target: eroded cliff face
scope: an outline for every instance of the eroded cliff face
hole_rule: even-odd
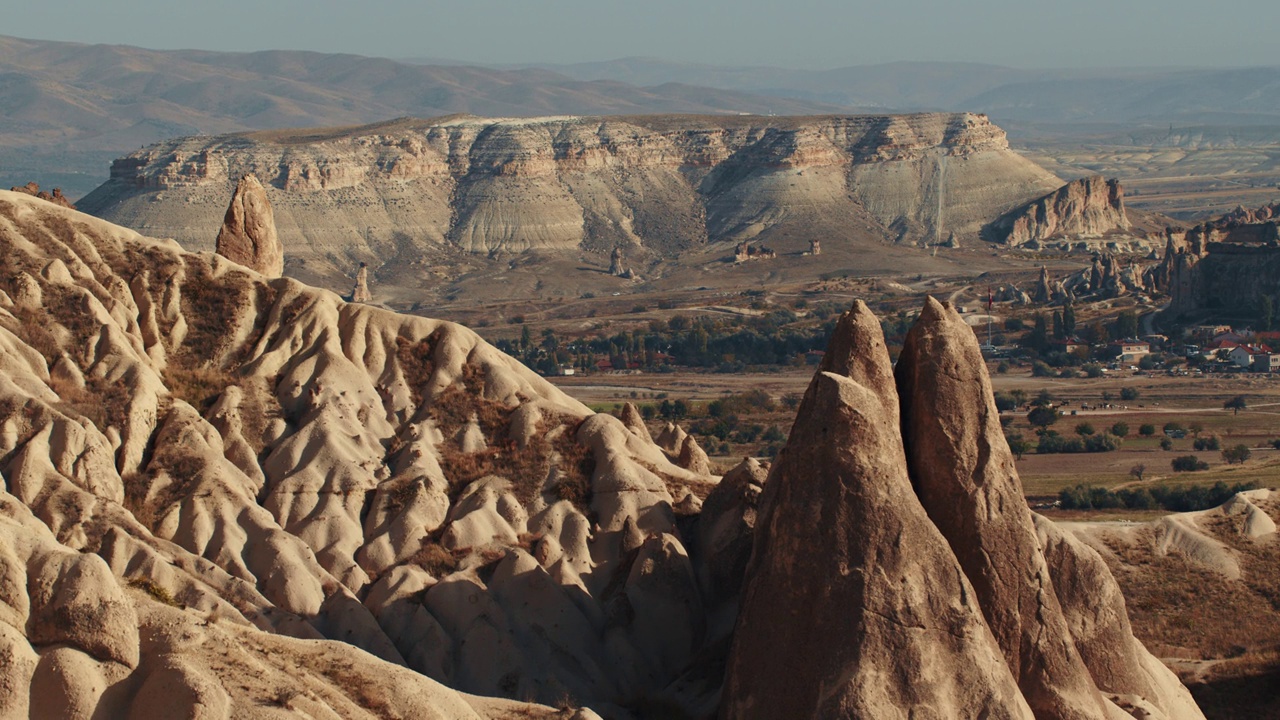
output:
[[[1143,279],[1149,288],[1170,297],[1166,312],[1176,316],[1200,312],[1214,313],[1222,310],[1231,315],[1254,312],[1259,308],[1262,296],[1274,296],[1280,277],[1280,224],[1275,220],[1275,207],[1264,207],[1255,211],[1239,209],[1220,218],[1185,230],[1168,229],[1165,233],[1165,250],[1160,262],[1146,271]]]
[[[232,181],[251,172],[265,183],[288,256],[326,262],[342,256],[344,274],[354,261],[376,265],[397,255],[423,257],[446,245],[476,253],[638,245],[663,255],[708,243],[790,234],[798,252],[816,235],[828,243],[883,240],[894,222],[909,221],[914,242],[976,233],[983,222],[1060,185],[1054,177],[1009,150],[1004,132],[980,114],[918,114],[914,115],[792,118],[677,116],[588,118],[572,117],[498,120],[469,117],[400,121],[352,129],[260,133],[183,139],[155,145],[115,162],[110,181],[82,201],[82,207],[103,218],[204,250]]]
[[[1131,225],[1124,206],[1124,190],[1117,179],[1108,180],[1101,176],[1091,176],[1067,183],[1052,193],[1037,199],[999,218],[988,226],[987,233],[992,240],[1014,246],[1040,243],[1054,239],[1081,237],[1098,237],[1119,231],[1129,230]]]

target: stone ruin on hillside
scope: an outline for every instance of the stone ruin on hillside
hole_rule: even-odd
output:
[[[749,242],[743,241],[736,246],[735,251],[735,262],[739,263],[752,260],[773,259],[777,257],[776,253],[771,249],[763,246],[758,247],[752,247]]]

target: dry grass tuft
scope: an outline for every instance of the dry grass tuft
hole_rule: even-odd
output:
[[[185,609],[185,606],[177,602],[169,592],[163,587],[150,578],[142,575],[135,575],[127,580],[129,586],[142,590],[155,600],[162,603],[176,608]]]
[[[421,567],[438,579],[446,576],[457,570],[461,561],[468,554],[469,549],[450,550],[442,545],[436,540],[425,540],[420,550],[408,559],[407,563]]]

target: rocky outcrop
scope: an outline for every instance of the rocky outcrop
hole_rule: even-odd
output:
[[[1041,265],[1039,276],[1030,294],[1030,298],[1033,302],[1041,304],[1047,304],[1055,301],[1055,295],[1054,288],[1051,284],[1049,274],[1046,266]]]
[[[53,188],[52,193],[48,193],[40,190],[39,185],[35,182],[29,182],[24,186],[14,186],[9,189],[13,192],[18,192],[40,198],[41,199],[69,209],[75,209],[75,207],[63,194],[61,188]]]
[[[244,175],[237,184],[215,242],[215,253],[271,278],[279,277],[283,274],[284,256],[283,247],[277,235],[272,207],[264,188],[254,175]]]
[[[208,228],[215,227],[232,179],[251,172],[262,180],[277,214],[277,227],[291,255],[319,271],[336,257],[361,259],[381,268],[395,254],[403,266],[436,256],[446,244],[477,254],[585,248],[605,253],[618,246],[663,257],[713,242],[759,241],[782,253],[802,253],[810,237],[822,236],[827,248],[884,242],[893,223],[906,218],[920,231],[910,241],[932,238],[941,215],[959,237],[976,234],[984,222],[1057,186],[1056,178],[1009,150],[1004,132],[983,115],[959,114],[826,117],[700,116],[566,117],[498,120],[457,116],[433,120],[405,120],[353,129],[190,138],[155,145],[115,162],[110,180],[80,202],[90,213],[127,226],[146,227],[197,250],[208,249]],[[344,286],[348,268],[334,267]]]
[[[366,303],[371,302],[372,298],[368,285],[368,268],[366,263],[360,263],[351,297],[351,302]]]
[[[949,544],[972,583],[987,622],[1037,719],[1091,718],[1103,720],[1107,717],[1101,696],[1075,648],[1039,547],[1035,530],[1003,431],[984,361],[971,328],[955,313],[929,297],[918,319],[906,337],[895,371],[903,405],[902,425],[909,470],[920,501]]]
[[[1098,299],[1108,299],[1148,292],[1147,279],[1148,273],[1135,263],[1126,265],[1124,259],[1108,252],[1094,253],[1090,266],[1069,276],[1061,282],[1064,295],[1069,294],[1072,299],[1090,297]]]
[[[1170,228],[1165,231],[1165,249],[1159,263],[1144,272],[1141,280],[1152,291],[1169,296],[1166,312],[1176,317],[1219,308],[1231,308],[1236,312],[1257,312],[1263,296],[1274,296],[1276,283],[1280,281],[1280,226],[1273,207],[1264,207],[1254,211],[1239,209],[1218,219],[1183,230]]]
[[[839,321],[824,359],[800,406],[795,426],[765,485],[724,690],[722,717],[865,717],[1174,718],[1202,720],[1201,713],[1170,671],[1154,662],[1129,631],[1115,586],[1073,548],[1043,541],[1049,531],[1029,512],[999,420],[976,337],[953,309],[930,299],[908,336],[894,376],[877,319],[860,301]],[[1084,599],[1090,580],[1098,593]]]
[[[717,479],[675,465],[658,446],[614,417],[594,413],[461,326],[353,303],[287,278],[270,279],[217,255],[193,253],[21,194],[0,191],[0,520],[0,664],[20,668],[0,681],[0,711],[45,701],[36,717],[127,717],[137,689],[137,717],[186,717],[200,704],[232,717],[259,717],[263,707],[289,707],[316,717],[484,717],[545,716],[547,708],[460,695],[442,685],[480,695],[586,704],[635,701],[663,693],[731,622],[708,628],[701,586],[737,564],[742,543],[727,536],[742,525],[725,519],[724,538],[697,546],[687,529],[696,524],[697,497],[705,497]],[[677,519],[677,504],[695,516]],[[672,689],[668,703],[689,697]]]
[[[986,235],[991,240],[1012,246],[1020,246],[1064,237],[1089,236],[1095,237],[1130,229],[1130,223],[1124,207],[1124,191],[1117,179],[1108,180],[1100,176],[1092,176],[1069,182],[1054,192],[1037,199],[1000,217],[985,228]]]
[[[840,319],[824,359],[802,401],[789,440],[778,457],[766,485],[725,683],[722,718],[904,717],[925,712],[930,717],[1033,718],[982,616],[975,593],[941,534],[928,518],[912,490],[899,428],[898,397],[878,318],[860,301]]]

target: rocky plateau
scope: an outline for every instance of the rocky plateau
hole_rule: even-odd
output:
[[[358,263],[365,262],[379,282],[421,286],[425,270],[451,252],[497,257],[532,251],[593,250],[606,259],[613,247],[626,247],[629,257],[671,257],[692,250],[747,241],[766,242],[781,254],[808,251],[810,239],[820,239],[829,252],[843,246],[857,253],[883,253],[885,242],[923,244],[976,237],[984,222],[1060,186],[1060,181],[1010,150],[1004,132],[980,114],[932,114],[889,116],[659,116],[496,119],[457,116],[428,120],[407,119],[363,127],[184,138],[153,145],[114,162],[111,179],[79,203],[89,213],[153,236],[174,238],[190,250],[209,249],[229,192],[242,175],[255,174],[266,189],[285,250],[287,274],[345,290]]]

